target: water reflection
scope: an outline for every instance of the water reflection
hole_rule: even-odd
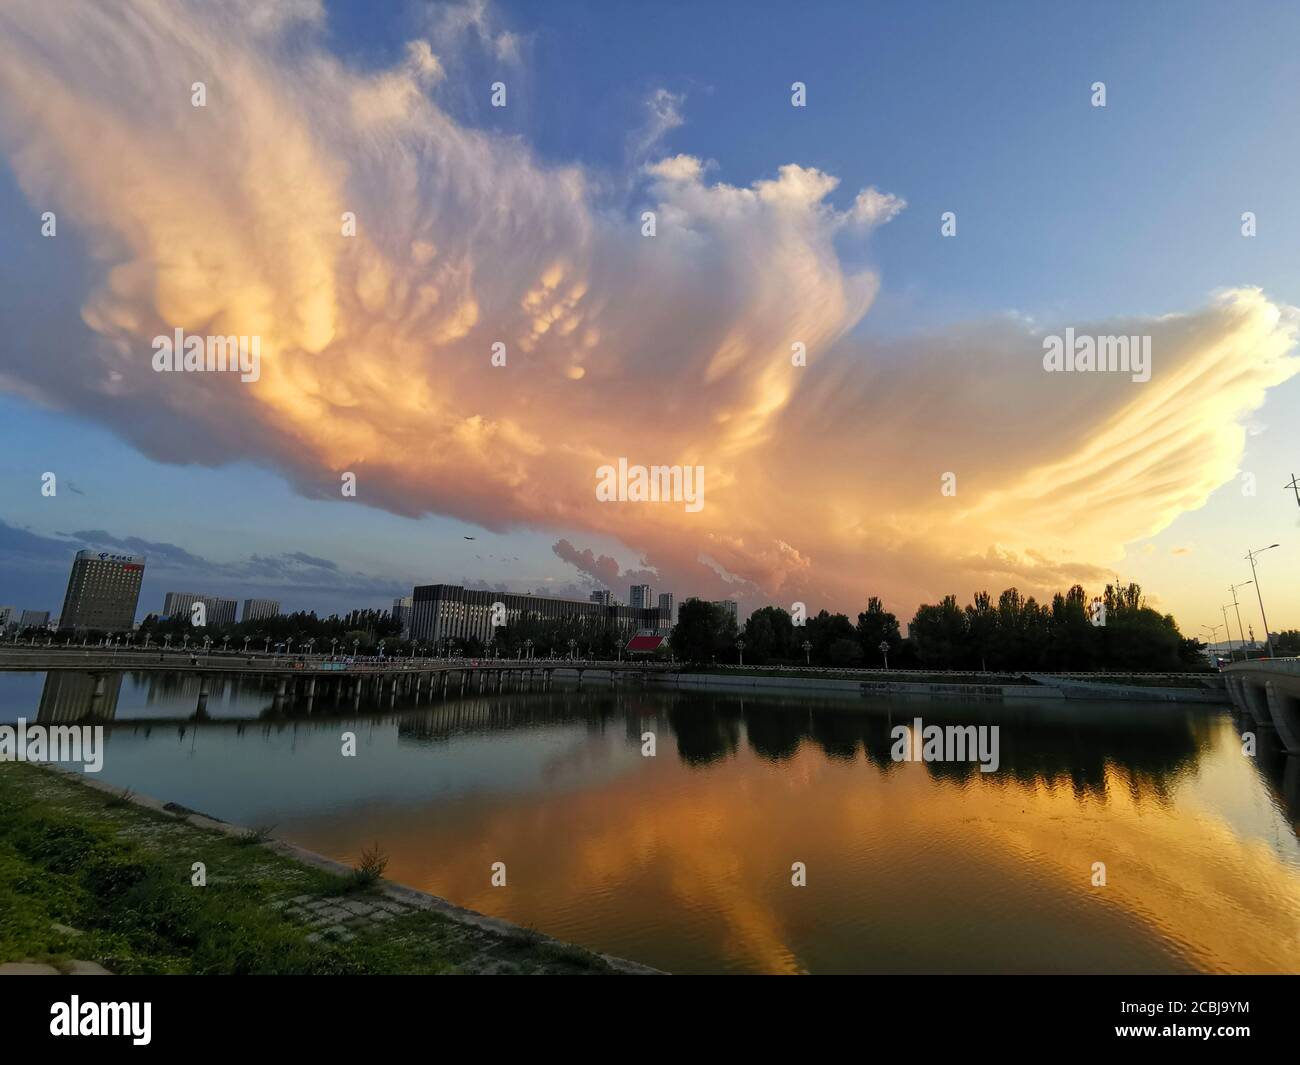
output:
[[[1261,731],[1257,758],[1241,756],[1242,725],[1228,710],[1197,704],[1038,702],[1001,703],[684,691],[637,685],[381,692],[333,682],[277,697],[273,684],[253,678],[213,680],[205,719],[194,719],[201,689],[193,676],[126,674],[112,695],[64,675],[40,694],[40,714],[67,721],[90,711],[109,720],[105,779],[240,823],[276,825],[277,834],[346,861],[377,841],[389,855],[392,876],[488,912],[674,971],[1290,971],[1300,947],[1300,769]],[[1001,768],[985,775],[975,763],[895,763],[891,730],[921,717],[927,724],[998,725]],[[31,688],[0,676],[0,706],[9,717]],[[485,871],[498,859],[510,868],[510,890],[492,890]],[[809,888],[789,885],[790,862],[808,863]],[[341,759],[339,738],[347,730],[357,735],[358,757]],[[1104,891],[1091,886],[1094,861],[1106,861],[1110,880]],[[657,758],[641,756],[644,734],[656,736]]]

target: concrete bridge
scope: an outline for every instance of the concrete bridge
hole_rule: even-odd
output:
[[[368,658],[209,653],[176,649],[128,650],[34,647],[0,648],[0,672],[81,673],[92,677],[91,717],[107,709],[107,676],[128,672],[151,672],[197,676],[199,685],[196,713],[205,714],[210,679],[225,676],[252,676],[275,679],[275,703],[297,698],[313,699],[330,692],[336,702],[343,696],[358,704],[363,693],[375,699],[387,695],[392,704],[400,693],[418,696],[428,691],[498,690],[513,683],[549,687],[555,673],[576,677],[580,685],[585,674],[612,680],[621,675],[637,677],[674,668],[666,663],[556,659]]]
[[[1300,658],[1263,659],[1234,663],[1224,667],[1223,672],[1229,694],[1235,706],[1248,715],[1259,726],[1275,729],[1281,746],[1291,755],[1300,755]]]

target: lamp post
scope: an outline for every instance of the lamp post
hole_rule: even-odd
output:
[[[1246,557],[1250,563],[1255,584],[1266,636],[1266,646],[1269,659],[1273,657],[1271,642],[1271,637],[1262,601],[1262,594],[1257,579],[1257,575],[1255,567],[1255,556],[1280,545],[1276,543],[1265,548],[1249,551]]]
[[[1229,587],[1233,597],[1233,603],[1238,622],[1239,633],[1241,637],[1243,645],[1243,660],[1248,660],[1248,655],[1245,648],[1245,638],[1240,617],[1238,601],[1234,590],[1239,587],[1243,587],[1253,583],[1253,581],[1246,581]]]
[[[336,637],[331,640],[331,656],[333,657],[335,653],[335,649],[339,641]]]
[[[743,668],[743,651],[745,644],[743,638],[737,638],[736,645],[739,656],[739,665]]]
[[[267,636],[265,639],[265,644],[264,653],[268,654],[270,653],[271,637]]]
[[[532,654],[533,640],[530,638],[524,641],[526,652],[526,656],[528,660],[532,660]]]
[[[228,651],[228,647],[230,636],[228,635],[223,638],[223,653]]]
[[[1230,658],[1230,662],[1235,661],[1235,655],[1234,655],[1230,629],[1226,613],[1226,605],[1221,605],[1221,610],[1223,615],[1225,632],[1228,639]],[[1245,659],[1244,636],[1243,638],[1243,656]]]
[[[570,653],[570,661],[574,659],[576,643],[577,643],[576,639],[570,638],[568,641],[568,645]]]
[[[244,639],[244,652],[247,653],[248,651],[249,644],[251,640],[252,636],[246,636]]]
[[[1202,630],[1208,630],[1210,635],[1207,644],[1207,649],[1212,647],[1215,635],[1222,626],[1215,626],[1201,625]]]
[[[884,658],[884,666],[885,670],[888,670],[888,655],[889,645],[887,641],[882,640],[878,647]]]
[[[805,640],[802,645],[802,647],[805,651],[806,659],[806,665],[810,665],[810,653],[812,646],[809,640]]]

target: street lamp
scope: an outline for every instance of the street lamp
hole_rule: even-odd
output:
[[[884,666],[885,670],[888,670],[888,655],[889,645],[887,641],[882,640],[878,647],[884,657]]]
[[[331,656],[333,657],[335,653],[335,649],[339,641],[336,637],[331,640]]]
[[[806,664],[810,666],[810,653],[812,646],[809,640],[805,640],[802,645],[802,647],[805,651],[806,657]]]
[[[252,636],[246,636],[244,639],[244,652],[247,653],[248,651],[248,646],[251,640]]]
[[[532,655],[533,640],[530,638],[524,641],[526,652],[526,658],[531,661]]]
[[[226,652],[228,649],[228,645],[230,638],[229,634],[223,638],[223,652]]]
[[[1226,605],[1221,605],[1221,610],[1224,620],[1224,628],[1229,644],[1230,662],[1235,661],[1235,655],[1234,655],[1230,629],[1226,612]],[[1243,638],[1243,660],[1248,656],[1245,649],[1244,635]]]
[[[1268,656],[1271,660],[1273,656],[1271,644],[1271,637],[1262,601],[1262,594],[1257,579],[1257,574],[1255,568],[1255,556],[1280,545],[1276,543],[1265,548],[1249,551],[1246,557],[1250,563],[1252,571],[1252,578],[1254,579],[1263,622],[1265,631]]]
[[[1248,659],[1248,654],[1245,649],[1245,638],[1240,617],[1238,601],[1235,592],[1235,588],[1242,587],[1255,583],[1252,581],[1246,581],[1229,587],[1233,597],[1233,603],[1238,622],[1239,634],[1241,635],[1243,646],[1243,660]],[[1229,634],[1230,636],[1230,629],[1228,629]],[[1227,620],[1225,615],[1225,622]]]
[[[1222,626],[1211,626],[1202,624],[1201,629],[1209,631],[1209,637],[1207,641],[1207,650],[1211,650],[1211,656],[1213,653],[1212,648],[1215,635]]]
[[[574,656],[574,652],[576,645],[577,640],[571,637],[568,641],[568,645],[570,652],[570,660],[573,660]]]
[[[737,638],[736,645],[739,656],[739,665],[743,668],[743,651],[745,644],[743,638]]]

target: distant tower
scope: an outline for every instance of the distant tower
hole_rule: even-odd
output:
[[[647,609],[651,607],[652,591],[649,585],[641,584],[643,585],[633,585],[630,589],[630,598],[629,605],[635,609]]]

